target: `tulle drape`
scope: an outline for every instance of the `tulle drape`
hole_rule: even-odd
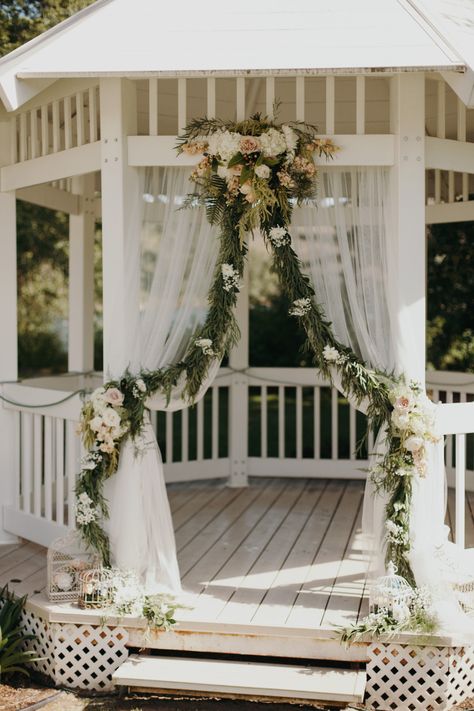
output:
[[[140,274],[140,307],[126,332],[131,372],[138,372],[140,368],[155,369],[177,362],[184,354],[196,327],[205,320],[207,309],[207,295],[212,281],[218,246],[216,231],[208,223],[203,208],[179,209],[189,189],[189,169],[171,167],[139,169],[140,192],[136,199],[142,233],[130,241],[127,288],[132,294]],[[134,570],[140,575],[149,591],[164,590],[177,592],[181,589],[173,528],[164,479],[162,457],[148,417],[141,436],[134,442],[127,440],[122,449],[118,471],[108,482],[106,493],[110,503],[109,533],[113,558],[117,565]],[[173,390],[169,402],[160,391],[146,401],[147,408],[157,410],[178,410],[188,405],[182,397],[185,381],[184,376]],[[216,360],[212,364],[196,400],[203,396],[217,373],[220,362]]]
[[[405,342],[396,344],[393,317],[393,308],[398,258],[395,241],[391,234],[391,213],[388,170],[384,168],[356,168],[352,170],[334,168],[321,173],[317,207],[306,207],[295,210],[291,230],[297,251],[310,274],[319,300],[323,305],[338,338],[352,347],[369,365],[411,377],[414,364],[425,358],[425,354],[417,352],[417,342],[408,331],[398,336]],[[474,621],[465,615],[458,603],[451,584],[474,578],[474,552],[460,550],[447,540],[449,530],[444,523],[446,504],[443,444],[429,445],[429,473],[425,479],[415,479],[410,522],[412,542],[411,564],[418,585],[426,585],[432,593],[441,628],[444,632],[459,633],[471,639],[474,634]],[[372,575],[382,574],[384,566],[384,496],[376,493],[368,478],[364,502],[364,526],[366,546],[370,553]],[[375,443],[372,459],[384,451],[384,435],[381,431]],[[341,390],[340,380],[334,371],[334,384]],[[360,408],[363,412],[368,403],[362,403]]]

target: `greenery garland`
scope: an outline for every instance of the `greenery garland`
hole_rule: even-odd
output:
[[[302,272],[300,261],[292,247],[289,231],[293,206],[316,198],[317,172],[313,155],[332,157],[337,149],[330,140],[317,138],[316,127],[301,123],[279,124],[257,114],[246,121],[230,122],[207,118],[194,120],[187,126],[177,146],[177,152],[202,156],[191,177],[197,190],[188,197],[185,206],[194,209],[204,205],[209,223],[219,226],[220,249],[209,295],[209,310],[204,324],[194,333],[184,358],[176,364],[154,371],[143,371],[136,375],[126,372],[118,381],[112,381],[95,391],[83,408],[81,430],[87,451],[77,488],[77,525],[86,543],[101,553],[105,566],[110,564],[109,540],[98,521],[109,515],[103,492],[103,482],[117,470],[121,447],[126,438],[135,439],[142,431],[147,398],[158,390],[169,396],[178,383],[183,384],[183,396],[191,404],[197,395],[213,361],[220,358],[240,337],[234,311],[247,250],[245,239],[249,231],[259,228],[272,255],[274,267],[284,291],[292,303],[290,314],[301,321],[307,336],[307,347],[312,354],[314,364],[328,379],[337,375],[345,393],[357,405],[365,402],[369,428],[386,432],[386,453],[378,461],[371,474],[378,488],[387,494],[386,517],[386,561],[393,561],[399,572],[411,585],[415,584],[408,557],[410,549],[409,519],[413,476],[424,476],[426,469],[426,442],[434,441],[431,405],[419,386],[387,373],[367,367],[353,351],[336,339],[308,277]]]

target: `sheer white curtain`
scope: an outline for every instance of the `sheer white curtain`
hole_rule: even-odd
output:
[[[425,355],[416,352],[414,340],[404,333],[404,348],[396,347],[393,324],[394,310],[391,306],[397,274],[396,246],[391,236],[391,213],[388,170],[383,168],[358,168],[351,170],[334,168],[321,173],[317,207],[305,207],[295,210],[291,231],[296,249],[312,278],[318,301],[322,304],[338,338],[350,346],[369,364],[387,370],[410,375],[412,364]],[[463,613],[457,601],[450,583],[474,577],[474,556],[472,551],[462,552],[447,541],[448,529],[444,526],[445,500],[445,475],[441,443],[431,447],[429,472],[426,478],[414,480],[411,526],[412,541],[411,564],[418,584],[428,586],[432,592],[441,627],[445,632],[460,633],[472,639],[474,633],[474,622]],[[372,556],[373,574],[380,574],[383,568],[384,510],[385,498],[377,494],[368,480],[364,504],[364,526]],[[373,453],[384,451],[383,433],[379,434]]]
[[[218,248],[217,231],[209,226],[203,208],[180,209],[190,186],[188,168],[141,168],[137,208],[140,214],[141,234],[130,241],[127,291],[133,295],[140,274],[140,305],[127,333],[131,372],[138,372],[140,368],[155,369],[177,362],[184,354],[196,327],[205,320],[207,309],[207,296],[212,279]],[[162,459],[152,426],[147,418],[142,435],[136,443],[127,441],[122,449],[118,472],[109,480],[106,494],[110,503],[109,533],[113,558],[117,565],[137,571],[149,591],[164,590],[177,592],[181,589],[173,528],[164,480]],[[188,405],[181,397],[185,379],[174,388],[170,402],[160,393],[148,399],[146,407],[157,410],[178,410]],[[220,363],[215,361],[211,366],[198,398],[202,397],[217,372]]]

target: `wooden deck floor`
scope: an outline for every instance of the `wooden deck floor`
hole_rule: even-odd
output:
[[[326,630],[354,621],[366,614],[367,602],[364,595],[367,561],[361,546],[361,519],[364,484],[359,481],[275,479],[256,479],[246,489],[230,489],[222,483],[201,482],[169,486],[169,494],[175,527],[179,561],[186,598],[190,608],[180,611],[179,619],[184,623],[211,623],[214,628],[278,628],[282,633],[300,628]],[[8,583],[18,593],[31,595],[44,591],[46,580],[46,551],[32,542],[0,547],[0,584]],[[467,495],[466,540],[468,546],[474,546],[474,493]],[[448,524],[453,522],[453,495],[449,493]]]

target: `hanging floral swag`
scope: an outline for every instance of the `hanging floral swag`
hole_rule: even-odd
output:
[[[101,554],[105,565],[110,565],[109,541],[99,521],[109,515],[103,493],[103,482],[117,471],[121,446],[127,438],[136,438],[142,430],[147,398],[158,390],[169,396],[174,386],[185,376],[184,398],[192,404],[214,359],[219,359],[238,341],[239,331],[233,314],[247,252],[246,235],[256,229],[260,230],[272,255],[274,268],[291,303],[290,314],[299,319],[306,332],[308,350],[312,353],[315,365],[328,379],[337,374],[344,391],[356,403],[367,402],[368,426],[375,431],[382,427],[386,430],[387,450],[371,472],[377,487],[389,495],[386,510],[386,559],[394,562],[400,572],[411,584],[415,583],[408,559],[410,547],[409,518],[413,478],[426,474],[426,443],[435,440],[431,404],[417,385],[367,367],[352,350],[336,339],[297,256],[291,245],[290,226],[293,207],[315,198],[317,183],[315,156],[331,158],[338,149],[330,140],[316,137],[316,127],[301,123],[278,124],[258,114],[242,122],[226,122],[216,119],[195,119],[187,126],[178,142],[177,153],[202,156],[191,176],[197,190],[187,198],[185,207],[204,207],[209,222],[220,227],[220,248],[213,280],[208,297],[209,309],[205,323],[194,333],[183,360],[166,368],[132,374],[128,371],[118,380],[109,382],[94,392],[83,408],[81,426],[84,443],[87,450],[77,488],[77,525],[86,543]]]

